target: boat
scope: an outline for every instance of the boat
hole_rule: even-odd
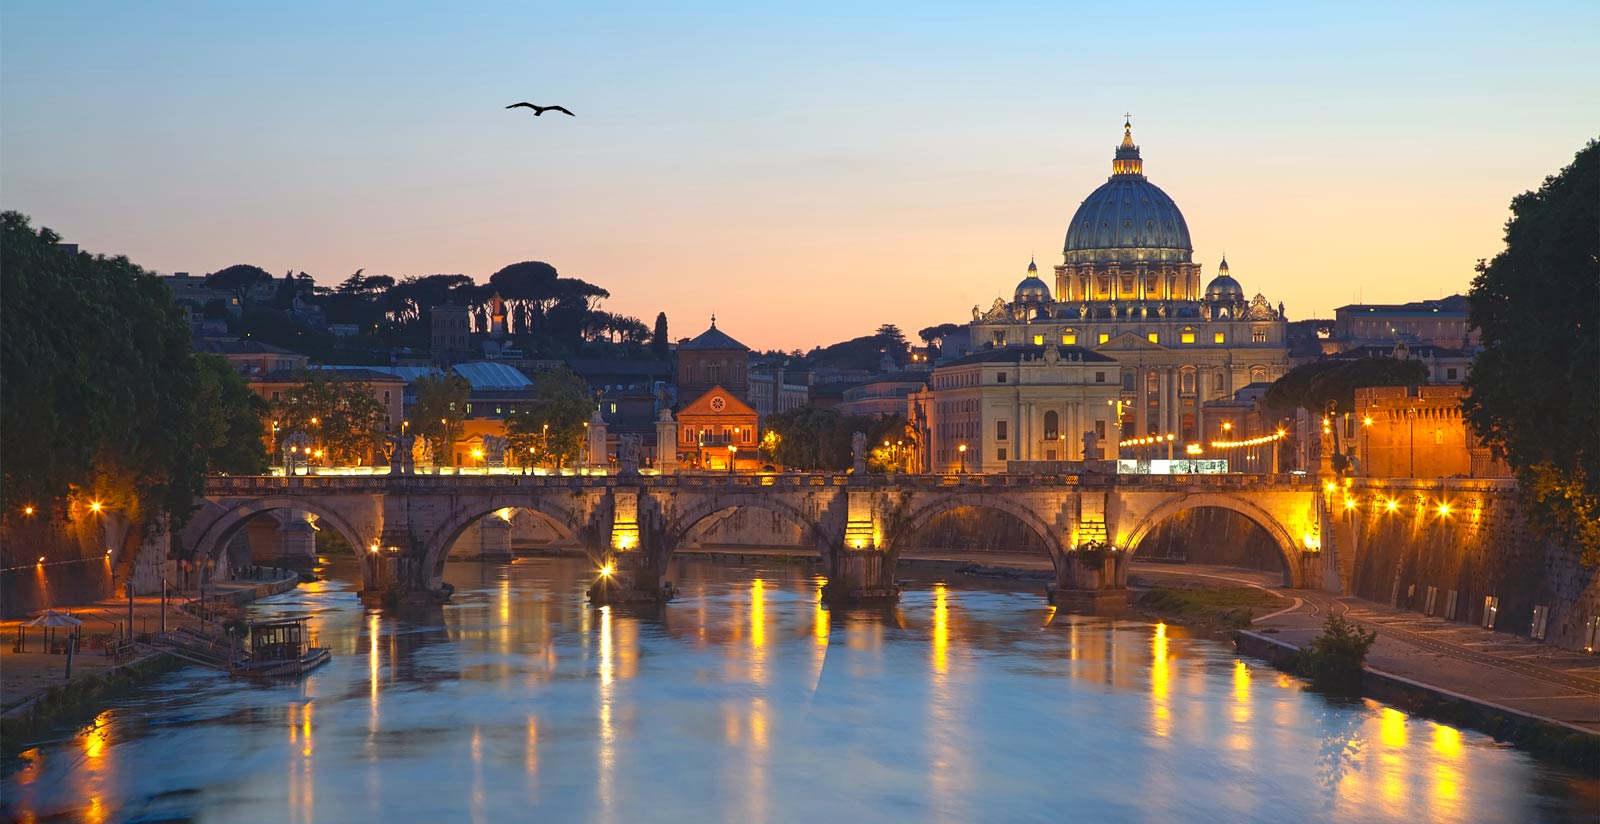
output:
[[[331,649],[310,646],[305,617],[251,622],[246,627],[247,649],[235,656],[229,669],[232,674],[259,677],[294,677],[302,675],[331,659]]]

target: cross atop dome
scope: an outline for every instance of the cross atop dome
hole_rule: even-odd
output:
[[[1113,175],[1142,175],[1142,161],[1140,157],[1138,146],[1133,142],[1131,135],[1131,114],[1125,114],[1124,136],[1115,153],[1113,164]]]

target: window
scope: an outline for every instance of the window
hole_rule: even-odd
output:
[[[1446,370],[1447,374],[1447,380],[1456,380],[1458,377],[1458,370],[1455,368],[1449,368]]]
[[[686,427],[688,426],[682,428],[681,441],[685,443],[692,443],[696,441],[696,433],[693,427]]]
[[[997,449],[997,459],[1001,461],[1007,460],[1007,449],[1003,447]]]
[[[1126,391],[1132,391],[1136,388],[1134,384],[1135,378],[1135,373],[1131,370],[1124,370],[1122,377],[1122,388]]]
[[[1043,422],[1044,434],[1044,438],[1048,440],[1053,440],[1059,438],[1059,417],[1057,412],[1052,410],[1045,413]]]
[[[1190,394],[1195,391],[1196,375],[1194,371],[1190,370],[1185,370],[1180,373],[1180,391],[1185,394]]]
[[[1220,369],[1214,373],[1214,392],[1222,392],[1224,389],[1224,374]]]
[[[1044,341],[1044,338],[1042,334],[1037,334],[1033,336],[1033,345],[1042,345]]]
[[[1102,371],[1097,371],[1095,374],[1095,383],[1106,383],[1106,373]]]
[[[1098,334],[1098,344],[1104,344],[1108,342],[1110,337],[1108,333],[1103,332]]]
[[[1152,332],[1147,334],[1147,338],[1150,342],[1155,343],[1159,343],[1159,333]]]
[[[1250,371],[1250,382],[1255,383],[1265,382],[1267,379],[1267,372],[1265,367],[1252,367]]]
[[[1215,332],[1213,335],[1213,344],[1224,344],[1226,341],[1226,337],[1224,332]]]
[[[609,404],[609,409],[610,413],[615,414],[617,411],[617,405],[614,401]]]
[[[1077,341],[1077,335],[1075,331],[1070,329],[1063,332],[1061,342],[1065,345],[1076,345]]]
[[[1195,334],[1193,330],[1188,328],[1186,328],[1180,332],[1180,342],[1184,344],[1191,344],[1195,343]]]
[[[996,422],[996,440],[1002,442],[1007,441],[1008,429],[1008,422],[1004,420],[1000,420]]]
[[[1252,329],[1252,343],[1265,343],[1267,338],[1266,329],[1257,327]]]
[[[996,331],[992,333],[994,346],[998,347],[1002,347],[1005,345],[1006,337],[1004,331]]]
[[[746,428],[741,431],[741,439],[743,443],[751,443],[753,438],[754,430],[753,428]]]
[[[1006,383],[1007,376],[1005,372],[1001,372],[996,374],[996,383]]]

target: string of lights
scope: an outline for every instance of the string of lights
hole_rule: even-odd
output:
[[[1271,434],[1248,439],[1232,441],[1217,440],[1209,443],[1212,448],[1221,449],[1258,446],[1284,439],[1286,435],[1285,430],[1279,430]]]

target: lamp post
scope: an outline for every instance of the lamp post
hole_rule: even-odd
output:
[[[736,458],[738,447],[730,444],[728,447],[728,474],[730,475],[734,474]]]
[[[963,443],[958,446],[958,450],[960,462],[959,474],[965,474],[966,472],[965,457],[968,449],[967,444]]]

